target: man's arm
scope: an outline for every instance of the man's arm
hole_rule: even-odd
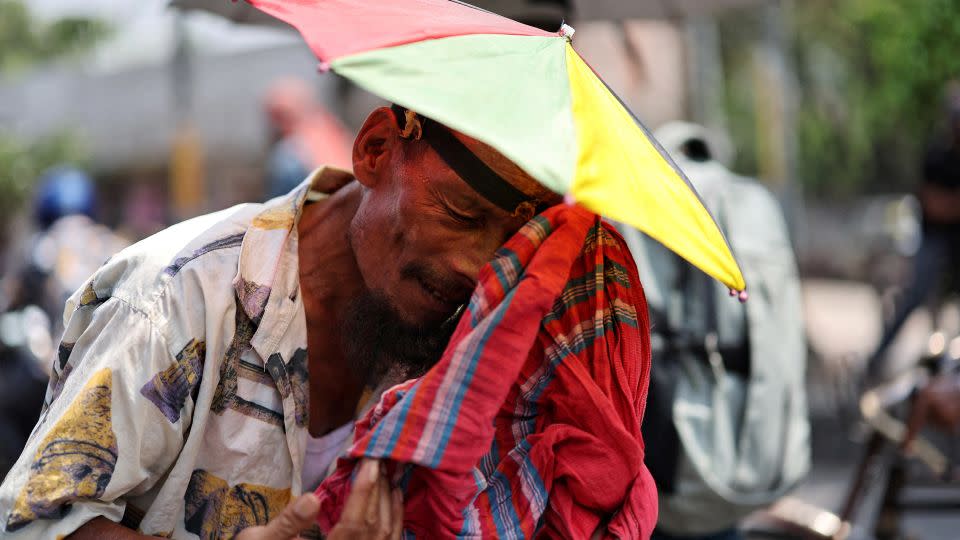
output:
[[[921,204],[928,217],[937,223],[960,223],[960,189],[951,189],[931,183],[927,183],[920,187],[919,197]]]
[[[12,538],[53,538],[67,535],[99,516],[119,522],[124,512],[126,497],[146,492],[177,458],[192,416],[192,402],[188,397],[178,410],[180,421],[171,422],[150,395],[148,383],[157,380],[157,375],[179,366],[162,335],[143,312],[118,299],[99,299],[92,293],[84,296],[88,302],[74,311],[67,326],[47,394],[47,406],[24,451],[0,487],[0,528]]]
[[[157,537],[142,535],[137,532],[127,528],[104,517],[97,517],[83,525],[75,532],[66,538],[69,540],[136,540],[157,538]]]
[[[912,443],[926,424],[930,423],[935,427],[947,433],[956,432],[960,425],[960,376],[953,374],[943,374],[934,378],[918,392],[915,398],[907,425],[907,432],[902,443],[903,448],[909,450]]]
[[[403,513],[402,499],[399,488],[391,489],[379,461],[365,460],[360,468],[350,494],[347,499],[341,520],[326,537],[330,540],[400,540],[402,531]],[[319,502],[311,492],[299,497],[266,525],[248,528],[237,535],[237,540],[292,540],[298,537],[300,531],[308,529],[316,522]],[[98,517],[80,527],[68,540],[136,540],[156,537],[142,535],[102,517]]]

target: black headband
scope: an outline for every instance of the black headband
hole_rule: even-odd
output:
[[[444,126],[421,115],[416,115],[420,121],[421,138],[430,145],[447,165],[455,172],[473,189],[490,202],[511,214],[515,214],[523,207],[528,206],[536,214],[546,206],[540,201],[523,193],[508,181],[499,175],[471,151]],[[395,104],[391,108],[402,131],[407,131],[407,109]]]

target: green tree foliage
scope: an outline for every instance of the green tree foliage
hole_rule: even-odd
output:
[[[20,0],[0,0],[0,75],[8,76],[36,64],[75,55],[85,51],[109,34],[110,28],[106,23],[97,19],[78,17],[65,18],[42,25],[32,17],[25,4]]]
[[[799,107],[797,114],[798,172],[807,192],[817,197],[843,197],[860,193],[912,189],[918,182],[923,150],[944,120],[944,89],[949,80],[960,78],[960,0],[799,0],[792,4],[791,52],[798,80]],[[750,47],[744,36],[760,35],[762,20],[745,17],[723,22],[725,54],[729,78],[728,98],[734,134],[744,149],[739,165],[754,165],[755,127],[751,109],[757,87],[751,82]],[[753,25],[745,33],[744,25]]]
[[[45,169],[58,164],[69,163],[83,166],[87,156],[78,138],[66,131],[58,134],[29,143],[25,143],[9,136],[0,135],[0,195],[0,222],[3,222],[16,212],[22,208],[23,201],[29,197],[35,181]]]
[[[0,0],[0,81],[25,72],[32,66],[57,60],[68,59],[88,50],[97,42],[109,34],[109,27],[100,20],[72,17],[44,24],[33,19],[21,0]],[[30,194],[35,181],[44,170],[54,165],[68,163],[82,166],[87,156],[79,139],[67,131],[37,141],[24,141],[0,130],[0,227],[0,245],[6,239],[1,237],[7,229],[5,221],[19,209]]]
[[[943,98],[946,82],[960,75],[960,0],[849,0],[837,2],[809,0],[797,4],[797,48],[803,93],[800,126],[801,173],[817,192],[830,192],[835,182],[844,191],[908,189],[917,183],[923,149],[944,116]]]

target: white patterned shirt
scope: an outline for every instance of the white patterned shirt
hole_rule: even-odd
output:
[[[118,253],[67,301],[64,334],[47,393],[43,414],[20,458],[0,487],[0,524],[9,539],[61,538],[96,516],[131,524],[144,534],[177,538],[229,538],[242,528],[265,523],[299,493],[307,432],[307,332],[299,285],[297,224],[309,189],[332,191],[351,179],[348,173],[327,168],[316,172],[291,193],[263,204],[245,204],[177,224]]]

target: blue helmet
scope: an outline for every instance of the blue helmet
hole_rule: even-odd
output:
[[[46,228],[59,219],[68,215],[81,214],[86,215],[92,218],[94,214],[96,193],[94,185],[89,175],[78,168],[67,166],[59,166],[45,171],[41,176],[34,203],[35,218],[41,227]]]

